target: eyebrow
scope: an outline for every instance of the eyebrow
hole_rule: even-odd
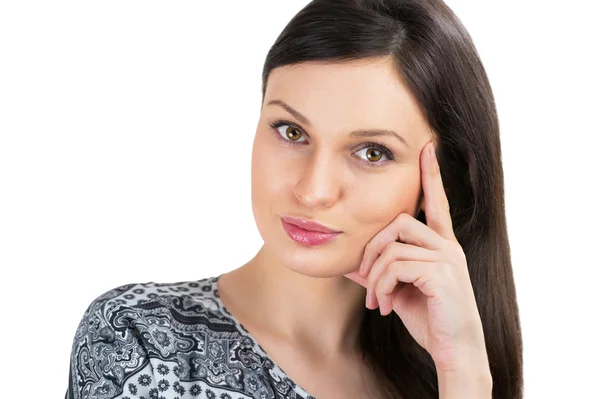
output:
[[[383,129],[359,129],[361,130],[356,130],[349,133],[349,136],[353,138],[360,137],[367,137],[386,136],[393,137],[397,139],[403,143],[406,147],[410,147],[406,140],[400,135],[393,130]],[[299,112],[283,101],[279,100],[272,100],[266,105],[278,105],[282,107],[291,114],[302,123],[312,127],[310,121],[303,115]]]

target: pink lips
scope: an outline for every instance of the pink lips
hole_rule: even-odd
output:
[[[295,217],[281,217],[281,222],[284,230],[291,239],[302,244],[310,246],[314,246],[330,242],[342,233],[326,227],[318,223]]]

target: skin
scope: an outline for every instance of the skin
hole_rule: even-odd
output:
[[[289,359],[294,354],[297,364],[320,364],[329,372],[344,364],[357,364],[359,357],[358,338],[359,324],[365,311],[366,288],[344,276],[359,269],[367,243],[402,213],[416,216],[423,205],[420,156],[425,145],[435,137],[412,95],[396,73],[389,58],[375,58],[327,65],[313,62],[276,68],[270,75],[256,131],[252,153],[252,207],[256,223],[265,244],[248,263],[220,277],[219,291],[223,301],[234,316],[240,320],[266,351],[291,377],[294,365]],[[315,220],[342,233],[334,241],[314,247],[306,246],[289,239],[279,221],[281,215],[299,216]],[[359,129],[392,129],[404,138],[406,144],[393,137],[349,137],[349,132]],[[363,143],[379,142],[392,152],[395,159],[390,160],[374,146],[361,149]],[[274,100],[282,101],[307,118],[303,121],[278,104],[268,104]],[[289,124],[273,129],[268,123],[282,118],[299,126],[297,130]],[[298,379],[303,380],[301,366],[296,366]]]

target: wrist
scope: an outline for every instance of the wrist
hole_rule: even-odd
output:
[[[491,373],[487,365],[477,367],[475,365],[465,369],[453,371],[437,371],[440,399],[461,399],[465,398],[480,399],[491,399],[493,383]]]

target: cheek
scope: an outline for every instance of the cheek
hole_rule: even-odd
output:
[[[385,182],[373,182],[374,186],[371,188],[360,187],[362,192],[364,189],[364,194],[356,196],[356,203],[353,207],[356,211],[356,219],[359,224],[366,227],[370,231],[369,226],[378,231],[387,225],[398,215],[403,212],[413,214],[419,200],[419,196],[421,188],[418,171],[408,170],[392,178],[387,177]],[[390,184],[390,182],[399,182],[395,184]]]
[[[284,155],[271,145],[265,137],[266,132],[258,133],[255,139],[252,152],[251,173],[251,187],[252,207],[256,222],[260,230],[263,222],[268,225],[265,219],[277,212],[288,211],[287,209],[278,209],[276,204],[282,204],[286,203],[282,199],[286,192],[285,186],[290,180],[289,174],[291,165],[286,164]]]
[[[289,172],[290,165],[286,164],[284,155],[270,144],[266,138],[264,138],[264,132],[256,137],[253,147],[251,168],[253,197],[266,199],[273,196],[282,189],[282,187],[289,178]]]

